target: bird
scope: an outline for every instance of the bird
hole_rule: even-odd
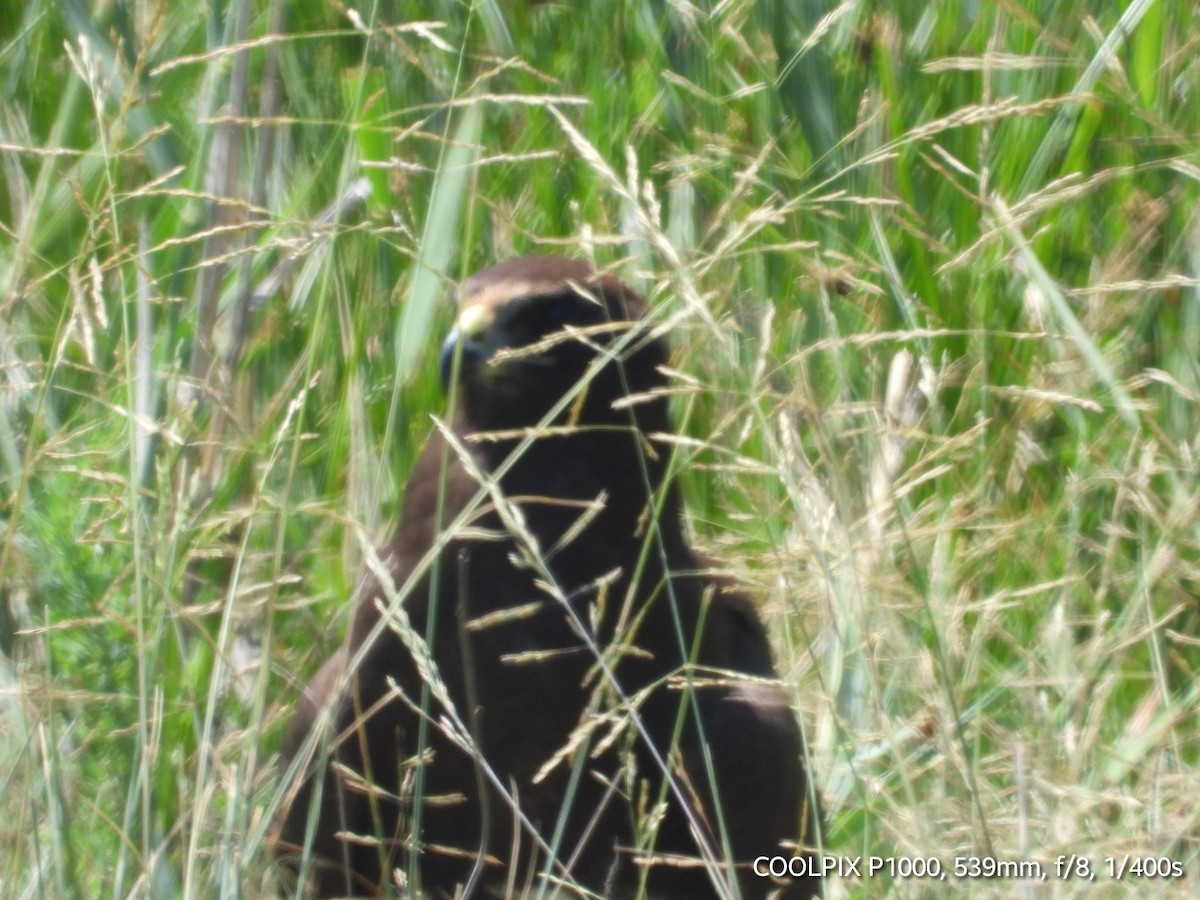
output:
[[[798,721],[776,673],[766,633],[751,600],[688,542],[669,438],[669,348],[639,292],[582,261],[556,256],[524,256],[493,264],[462,283],[456,320],[438,359],[450,409],[412,466],[394,535],[369,561],[355,594],[347,639],[304,689],[285,732],[282,760],[290,779],[274,841],[286,877],[314,896],[699,898],[820,897],[822,880],[814,871],[822,817]],[[795,877],[771,877],[764,859],[801,860]]]

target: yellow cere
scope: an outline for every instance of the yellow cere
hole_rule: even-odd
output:
[[[457,327],[459,334],[468,339],[476,339],[492,325],[492,315],[490,310],[480,305],[476,304],[466,307],[461,313],[457,322]]]

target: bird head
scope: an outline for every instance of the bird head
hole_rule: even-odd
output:
[[[667,361],[663,342],[644,333],[629,333],[646,310],[642,297],[615,279],[597,274],[582,262],[557,257],[529,256],[502,262],[470,277],[462,288],[457,320],[441,351],[440,372],[445,389],[456,390],[471,422],[482,430],[499,430],[549,424],[629,423],[628,412],[613,408],[615,402],[627,394],[647,391],[663,382],[658,367]],[[558,415],[547,421],[550,412],[571,394]]]

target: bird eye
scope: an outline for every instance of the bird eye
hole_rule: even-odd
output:
[[[577,306],[576,298],[572,295],[558,297],[550,300],[544,304],[541,310],[541,319],[549,326],[558,327],[570,321],[576,312]]]

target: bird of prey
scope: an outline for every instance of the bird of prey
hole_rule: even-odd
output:
[[[408,481],[398,528],[362,578],[346,643],[320,670],[304,693],[285,736],[284,759],[293,778],[275,844],[288,869],[315,896],[698,898],[811,897],[821,893],[818,877],[770,878],[764,858],[781,857],[809,865],[820,819],[796,719],[776,678],[765,633],[750,603],[686,543],[680,491],[671,477],[665,340],[650,327],[644,298],[614,278],[565,257],[529,256],[496,264],[465,281],[457,322],[442,351],[441,373],[451,395],[451,414],[426,445]]]

